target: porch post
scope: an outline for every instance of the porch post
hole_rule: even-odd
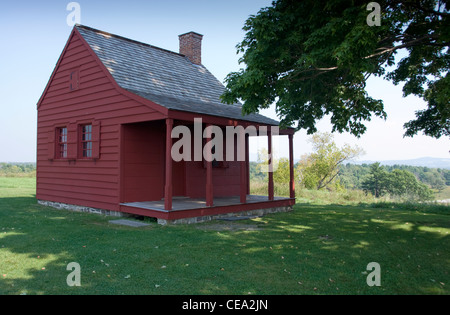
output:
[[[247,187],[247,151],[246,146],[247,140],[246,142],[247,137],[246,136],[247,134],[243,131],[239,133],[238,138],[239,136],[238,144],[241,148],[244,147],[244,160],[240,161],[239,160],[240,172],[240,202],[242,203],[246,203]]]
[[[294,171],[294,164],[293,145],[293,134],[289,134],[288,136],[289,142],[289,156],[290,176],[290,180],[289,184],[290,192],[290,198],[295,198],[295,190]]]
[[[270,200],[274,200],[274,193],[273,172],[273,162],[272,141],[272,133],[271,128],[269,125],[268,132],[268,153],[269,157],[268,162],[269,163],[268,168],[269,173],[268,174],[268,199]]]
[[[212,154],[211,149],[213,148],[209,148],[209,150],[206,150],[207,155],[205,161],[206,159],[206,206],[210,207],[213,206],[213,192],[212,171]],[[206,129],[207,127],[207,137],[206,142],[208,143],[212,140],[211,133],[211,124],[207,124]]]
[[[173,124],[173,119],[167,117],[166,122],[166,141],[165,164],[165,183],[164,204],[165,210],[172,210],[172,159],[171,155],[172,141],[171,135]]]
[[[245,150],[246,168],[246,179],[247,183],[246,184],[247,186],[246,190],[248,195],[250,194],[250,180],[249,161],[249,134],[246,133],[245,142]]]

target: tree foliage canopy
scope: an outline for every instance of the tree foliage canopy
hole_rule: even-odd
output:
[[[428,187],[428,186],[422,183],[416,178],[414,174],[406,170],[395,169],[388,173],[378,162],[371,165],[370,175],[369,175],[362,184],[364,190],[372,193],[376,198],[386,194],[394,196],[405,196],[412,200],[431,200],[433,197],[433,193]]]
[[[380,26],[368,26],[368,15],[374,13],[367,10],[368,0],[331,0],[327,1],[305,0],[278,0],[247,19],[244,28],[246,34],[242,42],[237,46],[238,52],[243,54],[239,61],[247,67],[237,72],[230,73],[225,80],[227,88],[221,99],[229,103],[239,100],[244,101],[243,112],[248,114],[276,103],[276,110],[284,127],[297,124],[296,129],[306,129],[309,134],[317,132],[315,123],[326,115],[330,115],[334,131],[347,131],[357,136],[362,135],[366,129],[364,123],[374,116],[386,118],[382,100],[373,99],[365,90],[367,79],[372,75],[382,77],[396,84],[403,83],[403,96],[415,95],[424,99],[429,107],[416,113],[416,119],[404,124],[406,136],[412,136],[420,132],[433,137],[450,136],[450,80],[448,73],[450,66],[449,50],[450,36],[450,14],[447,0],[433,0],[377,1],[381,8]],[[402,48],[407,55],[396,64],[394,56]]]

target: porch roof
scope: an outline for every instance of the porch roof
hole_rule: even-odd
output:
[[[215,116],[237,120],[242,120],[265,125],[278,126],[279,122],[275,120],[259,114],[254,113],[246,115],[242,115],[242,107],[215,103],[213,102],[207,102],[191,100],[181,100],[176,98],[133,90],[130,89],[129,91],[133,93],[169,109],[208,115]]]

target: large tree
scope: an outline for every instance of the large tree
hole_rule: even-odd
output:
[[[433,192],[428,187],[428,186],[418,180],[417,179],[414,174],[406,170],[395,169],[391,172],[387,172],[378,162],[371,165],[371,170],[369,175],[362,184],[363,189],[367,192],[371,192],[376,198],[386,194],[393,196],[402,197],[408,200],[421,201],[429,200],[433,199]]]
[[[305,188],[312,189],[321,189],[327,187],[334,183],[338,176],[341,164],[345,161],[351,160],[357,157],[363,153],[363,150],[357,146],[353,147],[347,144],[339,148],[334,141],[332,133],[321,133],[319,132],[312,135],[309,141],[312,145],[313,149],[312,153],[303,155],[297,165],[297,172],[299,176],[300,182]]]
[[[362,135],[366,129],[364,123],[374,116],[386,118],[382,100],[371,98],[365,89],[367,80],[370,76],[380,76],[396,84],[403,83],[403,95],[417,95],[426,101],[427,108],[416,113],[416,119],[405,123],[405,136],[412,136],[420,132],[433,137],[450,136],[450,80],[448,73],[450,66],[449,50],[450,36],[450,17],[448,0],[377,1],[368,5],[370,1],[352,0],[331,0],[327,1],[307,0],[278,0],[247,19],[244,28],[246,35],[237,48],[242,55],[240,62],[246,68],[229,74],[225,80],[227,89],[221,98],[228,104],[239,100],[244,102],[243,113],[252,113],[276,103],[276,110],[283,126],[292,126],[295,122],[298,129],[306,129],[310,135],[316,131],[315,123],[329,113],[334,132],[348,131],[357,136]],[[395,56],[402,49],[406,56],[396,63]]]
[[[362,187],[364,191],[372,193],[377,198],[383,195],[386,191],[386,184],[385,184],[388,174],[385,169],[381,166],[379,162],[377,162],[370,165],[370,172],[366,179],[362,183]]]

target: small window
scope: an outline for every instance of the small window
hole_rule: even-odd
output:
[[[215,158],[211,161],[212,165],[212,168],[228,168],[229,166],[228,161],[226,161],[226,147],[225,145],[222,149],[223,153],[222,151],[223,157],[221,161],[220,161]],[[214,155],[216,153],[216,149],[215,144],[211,149],[211,153]],[[205,158],[203,158],[203,167],[206,168],[207,166],[207,162]],[[204,138],[203,141],[203,146],[204,148],[207,142],[207,139]]]
[[[58,128],[58,151],[58,157],[61,158],[67,158],[67,128],[65,127],[60,127],[62,128]]]
[[[86,125],[82,125],[81,128],[81,145],[82,157],[85,158],[92,158],[92,126],[93,125],[90,124]]]

